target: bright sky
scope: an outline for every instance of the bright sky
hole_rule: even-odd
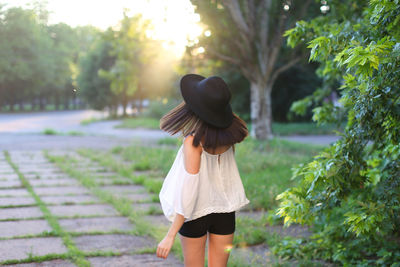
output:
[[[50,11],[49,24],[64,22],[72,26],[91,24],[102,29],[116,25],[122,17],[124,7],[131,9],[130,15],[137,13],[142,13],[144,17],[152,20],[155,27],[154,38],[165,40],[165,46],[172,50],[178,56],[183,52],[188,39],[193,40],[202,33],[202,29],[198,23],[200,19],[199,15],[194,13],[194,9],[189,0],[47,0],[47,9]],[[33,0],[0,0],[0,3],[8,5],[5,7],[17,6],[30,7],[29,4]]]

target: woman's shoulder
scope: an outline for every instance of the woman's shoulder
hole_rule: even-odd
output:
[[[193,135],[189,135],[185,137],[183,141],[183,146],[184,152],[186,152],[188,154],[199,154],[199,156],[202,152],[202,148],[200,145],[198,146],[197,147],[193,145],[194,136]]]

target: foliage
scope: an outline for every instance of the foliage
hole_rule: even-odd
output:
[[[0,111],[3,105],[12,112],[15,108],[15,104],[19,105],[18,110],[24,110],[28,104],[33,111],[38,105],[40,110],[44,110],[49,102],[55,103],[55,109],[59,109],[61,103],[65,104],[63,108],[68,108],[70,100],[76,96],[74,89],[77,70],[77,59],[82,51],[91,41],[93,30],[88,27],[73,28],[63,23],[48,25],[47,18],[48,12],[41,4],[37,3],[34,8],[30,9],[15,7],[4,9],[4,5],[0,5],[0,48]]]
[[[305,55],[298,49],[291,51],[285,47],[283,33],[287,29],[293,26],[296,20],[312,17],[319,12],[317,4],[311,5],[312,0],[300,1],[283,1],[253,0],[245,1],[241,0],[227,1],[203,1],[191,0],[205,25],[208,34],[190,48],[192,55],[204,58],[204,54],[209,58],[216,59],[235,67],[249,82],[250,114],[250,119],[253,126],[251,135],[259,140],[272,138],[272,105],[271,94],[276,80],[281,74],[299,62]],[[199,52],[202,47],[205,54]]]
[[[346,266],[352,265],[363,266],[395,266],[400,260],[400,180],[400,48],[400,2],[396,0],[373,0],[368,3],[363,1],[349,1],[347,5],[339,1],[329,1],[332,14],[319,17],[309,22],[299,21],[296,27],[286,32],[289,45],[293,46],[306,41],[311,49],[309,61],[318,61],[320,66],[317,72],[323,79],[325,85],[310,96],[292,106],[300,114],[312,102],[319,103],[324,95],[328,94],[336,84],[340,84],[341,106],[325,103],[313,109],[313,120],[320,124],[329,122],[340,123],[347,119],[347,123],[343,133],[339,133],[342,138],[316,156],[311,162],[300,164],[294,169],[293,178],[299,179],[300,185],[286,190],[277,197],[281,202],[277,213],[283,217],[286,224],[297,223],[313,225],[316,233],[307,241],[287,242],[276,251],[284,255],[289,251],[292,256],[320,258],[340,263]]]
[[[77,79],[80,90],[79,93],[89,104],[93,109],[101,110],[107,107],[111,107],[117,105],[117,99],[110,88],[110,82],[106,79],[98,75],[99,69],[107,70],[111,68],[116,60],[115,56],[109,55],[112,48],[111,43],[104,40],[104,38],[100,38],[94,42],[94,43],[85,56],[81,57],[79,65],[80,71]],[[106,31],[99,36],[102,36],[110,34],[110,32]]]

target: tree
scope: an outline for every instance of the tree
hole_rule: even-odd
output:
[[[311,49],[310,60],[321,63],[317,73],[322,76],[326,84],[340,83],[341,99],[342,106],[334,106],[327,102],[313,109],[313,119],[320,124],[328,122],[339,123],[347,119],[347,125],[339,140],[315,157],[311,162],[297,166],[294,170],[293,177],[300,179],[300,186],[288,189],[277,197],[282,200],[277,213],[284,217],[286,224],[297,223],[313,225],[316,233],[308,240],[289,242],[280,245],[276,250],[282,255],[287,251],[292,251],[294,255],[304,255],[339,262],[345,266],[395,266],[400,260],[399,244],[400,236],[400,68],[400,1],[394,0],[350,1],[344,4],[339,0],[328,2],[332,13],[316,18],[309,22],[299,21],[296,27],[287,32],[288,42],[292,47],[306,41]],[[292,106],[300,115],[312,102],[319,103],[322,96],[329,93],[330,87],[326,87]]]
[[[108,106],[112,116],[116,116],[117,98],[110,88],[110,81],[99,76],[99,70],[110,70],[116,61],[116,57],[111,55],[112,45],[108,37],[104,37],[104,35],[113,35],[112,29],[109,29],[105,32],[100,34],[101,37],[96,40],[85,55],[80,58],[79,65],[80,72],[77,78],[79,91],[78,92],[89,104],[93,109],[102,110]]]
[[[122,104],[123,110],[123,116],[126,116],[126,109],[129,101],[131,100],[141,84],[140,78],[146,63],[149,59],[148,56],[149,54],[147,50],[149,46],[150,39],[146,36],[145,32],[148,26],[148,22],[146,21],[139,15],[128,17],[126,13],[127,10],[124,10],[124,16],[120,23],[120,28],[114,32],[114,34],[109,41],[111,42],[113,47],[110,53],[117,58],[110,70],[100,70],[99,76],[108,79],[111,83],[111,89],[118,97]]]
[[[252,135],[258,139],[268,139],[273,137],[271,125],[272,121],[272,115],[271,94],[275,81],[280,74],[296,64],[304,55],[298,50],[294,50],[290,53],[282,53],[284,42],[283,34],[286,29],[293,27],[295,22],[300,18],[304,18],[312,0],[300,1],[245,0],[247,1],[233,0],[211,1],[192,0],[193,4],[197,7],[196,11],[202,16],[202,20],[210,30],[211,36],[199,44],[205,47],[205,51],[208,56],[230,63],[238,67],[243,75],[249,80],[250,84]],[[282,61],[278,61],[280,54]]]
[[[1,12],[0,21],[1,19],[0,28],[1,40],[7,40],[1,43],[0,56],[0,82],[5,91],[4,94],[7,101],[10,105],[10,110],[13,110],[16,103],[20,103],[20,108],[23,108],[23,102],[29,94],[28,87],[34,88],[47,80],[47,76],[43,74],[43,77],[37,75],[38,68],[42,73],[47,69],[41,64],[48,59],[40,56],[40,52],[44,46],[48,48],[49,40],[44,34],[41,27],[37,21],[37,17],[33,10],[25,10],[21,8],[11,8]]]

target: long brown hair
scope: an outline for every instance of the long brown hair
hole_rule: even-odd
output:
[[[245,122],[235,114],[234,115],[232,124],[227,128],[221,129],[213,126],[200,119],[196,114],[191,111],[184,101],[174,108],[162,117],[160,121],[160,129],[161,129],[173,135],[181,132],[183,136],[194,134],[193,145],[197,147],[199,145],[202,138],[204,135],[204,142],[203,147],[213,149],[220,146],[225,146],[232,145],[242,142],[248,134],[248,130]]]

